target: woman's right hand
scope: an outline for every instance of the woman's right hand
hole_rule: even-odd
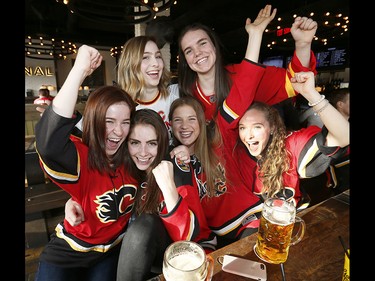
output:
[[[267,5],[262,9],[260,10],[258,14],[256,19],[252,22],[249,18],[246,19],[245,28],[249,35],[250,33],[251,35],[251,31],[255,31],[255,30],[259,31],[263,33],[267,26],[274,18],[278,9],[274,8],[271,14],[272,5]]]
[[[91,75],[94,71],[96,69],[100,66],[103,58],[99,51],[96,49],[90,46],[86,45],[82,45],[78,50],[78,51],[75,62],[74,63],[73,68],[78,68],[82,69],[85,73],[85,77]]]
[[[245,58],[252,61],[256,63],[259,61],[259,56],[262,39],[264,31],[269,23],[272,21],[276,14],[277,9],[275,8],[271,14],[272,5],[267,5],[262,9],[260,10],[254,22],[251,22],[250,18],[246,18],[245,28],[248,34],[248,42],[245,54]]]
[[[85,220],[83,210],[80,204],[75,201],[71,198],[66,202],[65,207],[65,218],[72,226],[76,226],[78,225]]]

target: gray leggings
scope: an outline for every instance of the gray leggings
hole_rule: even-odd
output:
[[[156,215],[142,214],[132,221],[126,233],[122,242],[118,263],[117,274],[117,281],[143,281],[162,272],[162,264],[164,252],[165,250],[172,241],[167,232],[160,217]]]

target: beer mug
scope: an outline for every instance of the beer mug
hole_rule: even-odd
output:
[[[203,248],[198,244],[192,241],[177,241],[168,246],[164,254],[163,267],[162,269],[164,277],[166,281],[211,281],[214,263],[212,257],[206,254]]]
[[[258,231],[257,240],[254,249],[255,254],[261,259],[266,262],[274,264],[284,263],[287,259],[290,246],[297,244],[304,236],[306,226],[304,220],[297,216],[296,215],[296,209],[292,202],[277,198],[269,198],[264,202]],[[293,235],[293,227],[299,225],[298,232]]]

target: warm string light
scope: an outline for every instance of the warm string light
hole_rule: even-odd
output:
[[[314,40],[324,45],[328,44],[330,39],[334,39],[339,36],[343,36],[345,32],[349,31],[348,25],[349,23],[349,17],[339,13],[334,15],[329,12],[325,12],[320,20],[315,19],[318,23],[320,22],[324,23],[318,27],[319,31],[319,37],[315,36]],[[288,20],[284,21],[280,16],[277,20],[277,26],[273,27],[271,21],[269,28],[266,29],[265,32],[270,35],[273,33],[276,35],[278,40],[275,40],[275,37],[272,37],[266,45],[270,50],[279,44],[281,44],[289,42],[291,38],[290,32],[284,32],[283,29],[287,29],[283,26],[290,26],[291,24]],[[319,17],[316,13],[312,12],[308,15],[314,19],[314,16],[318,18]],[[292,17],[293,19],[297,17],[295,13]]]
[[[77,52],[77,48],[75,44],[68,41],[62,40],[58,40],[54,38],[49,38],[46,36],[39,36],[33,37],[29,35],[25,39],[25,56],[30,58],[39,59],[49,60],[60,59],[66,59],[67,55],[73,54]]]
[[[117,57],[122,53],[123,46],[119,47],[112,47],[110,50],[111,56],[116,58]]]

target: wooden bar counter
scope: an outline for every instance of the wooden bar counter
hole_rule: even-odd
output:
[[[284,265],[286,281],[314,281],[318,280],[337,281],[342,280],[344,264],[344,249],[339,238],[340,235],[348,248],[349,246],[349,218],[350,200],[349,190],[330,198],[316,205],[310,207],[297,214],[305,220],[306,224],[306,231],[303,239],[297,244],[290,247],[288,258]],[[229,254],[264,263],[267,269],[267,280],[272,281],[281,281],[282,277],[280,265],[269,264],[264,262],[257,257],[253,251],[256,240],[256,233],[251,235],[215,251],[210,254],[215,260],[214,270],[213,274],[212,281],[244,281],[252,279],[229,273],[222,271],[221,266],[218,260],[222,255]],[[160,275],[157,279],[163,281],[164,277]]]

